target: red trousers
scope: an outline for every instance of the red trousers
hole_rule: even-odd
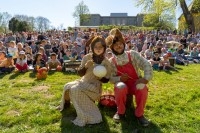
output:
[[[18,70],[20,71],[24,70],[28,70],[28,66],[29,65],[25,64],[22,66],[18,64],[15,65]]]
[[[126,109],[126,104],[127,94],[135,95],[136,107],[135,112],[135,116],[138,117],[142,116],[144,114],[144,110],[148,94],[148,89],[146,85],[145,85],[144,89],[140,90],[137,90],[136,87],[135,83],[128,82],[130,83],[128,84],[122,88],[115,87],[117,86],[116,84],[114,89],[115,93],[115,98],[117,106],[117,110],[118,114],[124,114]]]

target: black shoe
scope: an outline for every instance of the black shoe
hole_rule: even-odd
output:
[[[139,117],[137,117],[137,119],[140,125],[144,127],[147,127],[150,123],[150,121],[149,121],[143,116]]]
[[[120,122],[121,120],[125,120],[125,114],[119,114],[117,113],[113,116],[113,120],[117,122]]]

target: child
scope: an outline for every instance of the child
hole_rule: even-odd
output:
[[[46,54],[45,53],[45,49],[42,47],[39,48],[39,53],[41,53],[42,57],[42,58],[46,63],[48,60],[48,58]]]
[[[12,55],[14,57],[12,57],[14,61],[14,65],[15,64],[18,56],[18,49],[17,49],[15,41],[11,41],[9,44],[8,51],[8,53]]]
[[[32,66],[33,64],[33,58],[31,54],[27,54],[27,62],[28,66]]]
[[[169,55],[165,54],[163,55],[163,59],[160,63],[160,65],[159,69],[162,70],[166,71],[172,69],[176,71],[177,71],[177,69],[170,65],[169,58],[168,60],[168,56]]]
[[[0,51],[0,65],[5,59],[6,61],[6,55],[5,51]]]
[[[15,65],[17,69],[21,72],[25,72],[29,70],[28,69],[27,59],[24,51],[20,51],[19,53],[19,57],[18,57]]]
[[[47,70],[54,70],[52,69],[56,70],[58,66],[61,66],[61,64],[59,60],[57,58],[55,53],[52,53],[50,57],[50,59],[47,63],[49,69]]]
[[[154,70],[158,70],[159,68],[159,66],[161,59],[159,56],[159,54],[156,50],[156,52],[154,52],[154,56],[153,59],[150,59],[151,64]]]
[[[110,74],[111,70],[111,66],[109,61],[108,60],[104,55],[106,48],[106,44],[104,39],[100,37],[92,37],[92,42],[88,44],[91,46],[92,52],[84,56],[79,69],[78,74],[83,77],[82,78],[78,80],[68,83],[64,86],[64,89],[60,106],[58,108],[61,112],[64,108],[65,104],[69,105],[71,100],[77,113],[77,117],[76,119],[72,121],[75,125],[81,126],[81,127],[86,125],[87,124],[94,124],[99,123],[102,121],[102,117],[100,112],[94,101],[98,100],[100,98],[102,89],[102,82],[104,83],[109,81]],[[101,78],[96,77],[93,73],[93,68],[94,70],[95,65],[103,65],[107,69],[107,73],[105,77]]]
[[[42,58],[42,54],[41,53],[37,53],[33,62],[34,71],[36,72],[37,70],[43,67],[47,67],[46,64],[46,63]]]
[[[0,73],[8,72],[12,72],[15,68],[13,57],[13,55],[11,54],[7,54],[6,56],[7,60],[6,58],[0,65]]]

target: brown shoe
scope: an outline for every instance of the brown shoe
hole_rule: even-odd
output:
[[[137,117],[138,122],[141,126],[145,127],[149,126],[150,122],[151,121],[149,121],[143,116],[139,117]]]

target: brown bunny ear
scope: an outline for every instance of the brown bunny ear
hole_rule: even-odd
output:
[[[92,41],[95,37],[94,35],[93,37],[92,37],[86,42],[86,46],[90,46],[90,45]]]
[[[109,32],[109,35],[112,35],[115,41],[116,40],[122,42],[124,45],[125,41],[121,32],[118,28],[115,28],[113,29]]]
[[[113,42],[113,38],[114,40],[113,36],[109,35],[105,40],[107,46],[111,46]]]

